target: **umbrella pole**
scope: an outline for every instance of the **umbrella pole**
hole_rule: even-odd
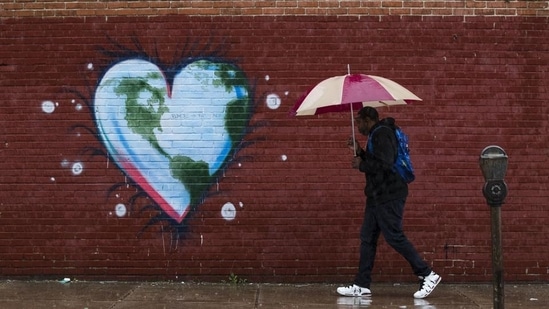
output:
[[[353,106],[351,102],[350,106],[351,118],[352,128],[352,132],[353,150],[353,155],[356,156],[356,152],[355,145],[356,144],[355,137],[355,132],[354,117]],[[348,73],[350,76],[350,64],[347,65]]]
[[[350,104],[351,117],[352,129],[352,133],[353,151],[353,155],[356,156],[356,151],[355,147],[356,143],[355,136],[355,132],[354,117],[353,106],[354,105]]]

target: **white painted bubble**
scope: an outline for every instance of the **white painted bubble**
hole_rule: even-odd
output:
[[[236,216],[236,209],[233,203],[228,202],[223,205],[221,210],[221,214],[224,219],[229,221],[234,219]]]
[[[77,162],[72,165],[72,173],[75,175],[80,175],[83,171],[83,167],[82,163],[78,162]]]
[[[265,78],[266,81],[269,81],[270,77],[269,75],[266,75]]]
[[[56,105],[54,102],[47,100],[42,102],[42,108],[43,112],[50,114],[54,112],[56,107]]]
[[[93,63],[88,63],[87,68],[89,70],[93,70],[93,66],[94,68]]]
[[[273,110],[279,108],[281,104],[281,100],[279,96],[275,94],[269,94],[266,99],[266,103],[269,108]]]
[[[115,206],[115,212],[118,217],[122,217],[126,215],[127,211],[127,209],[125,205],[121,203],[120,203]]]
[[[79,103],[75,105],[75,110],[79,111],[82,110],[83,107],[82,104]]]
[[[287,156],[286,155],[282,155],[281,158],[282,161],[286,161],[287,160]]]

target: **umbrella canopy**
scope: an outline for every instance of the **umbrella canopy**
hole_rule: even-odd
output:
[[[384,106],[406,104],[415,101],[421,101],[421,99],[407,89],[392,80],[377,76],[361,74],[346,74],[348,75],[336,76],[323,80],[302,96],[297,102],[292,110],[292,114],[296,116],[301,116],[314,115],[331,112],[348,111],[357,110],[365,106],[379,107]]]

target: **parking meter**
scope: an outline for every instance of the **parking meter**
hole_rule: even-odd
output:
[[[487,147],[481,152],[480,159],[480,165],[485,181],[483,189],[483,194],[490,206],[491,217],[492,259],[493,281],[493,309],[504,309],[504,283],[503,276],[504,272],[503,265],[503,256],[501,220],[501,207],[507,195],[507,185],[504,180],[507,168],[508,158],[504,150],[498,146],[493,145]]]
[[[480,165],[485,181],[483,192],[488,204],[493,207],[501,206],[503,203],[507,195],[507,185],[504,180],[508,163],[508,157],[505,152],[501,147],[492,145],[487,147],[481,152],[480,159]]]

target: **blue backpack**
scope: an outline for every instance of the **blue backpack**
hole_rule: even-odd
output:
[[[397,127],[394,130],[398,146],[397,152],[397,156],[395,162],[393,166],[393,170],[398,173],[401,177],[406,183],[410,183],[415,180],[415,175],[410,156],[408,144],[409,139],[407,135],[403,132],[401,128]],[[373,146],[370,137],[368,140],[367,149],[373,154]],[[374,130],[372,134],[380,128],[380,126]]]

